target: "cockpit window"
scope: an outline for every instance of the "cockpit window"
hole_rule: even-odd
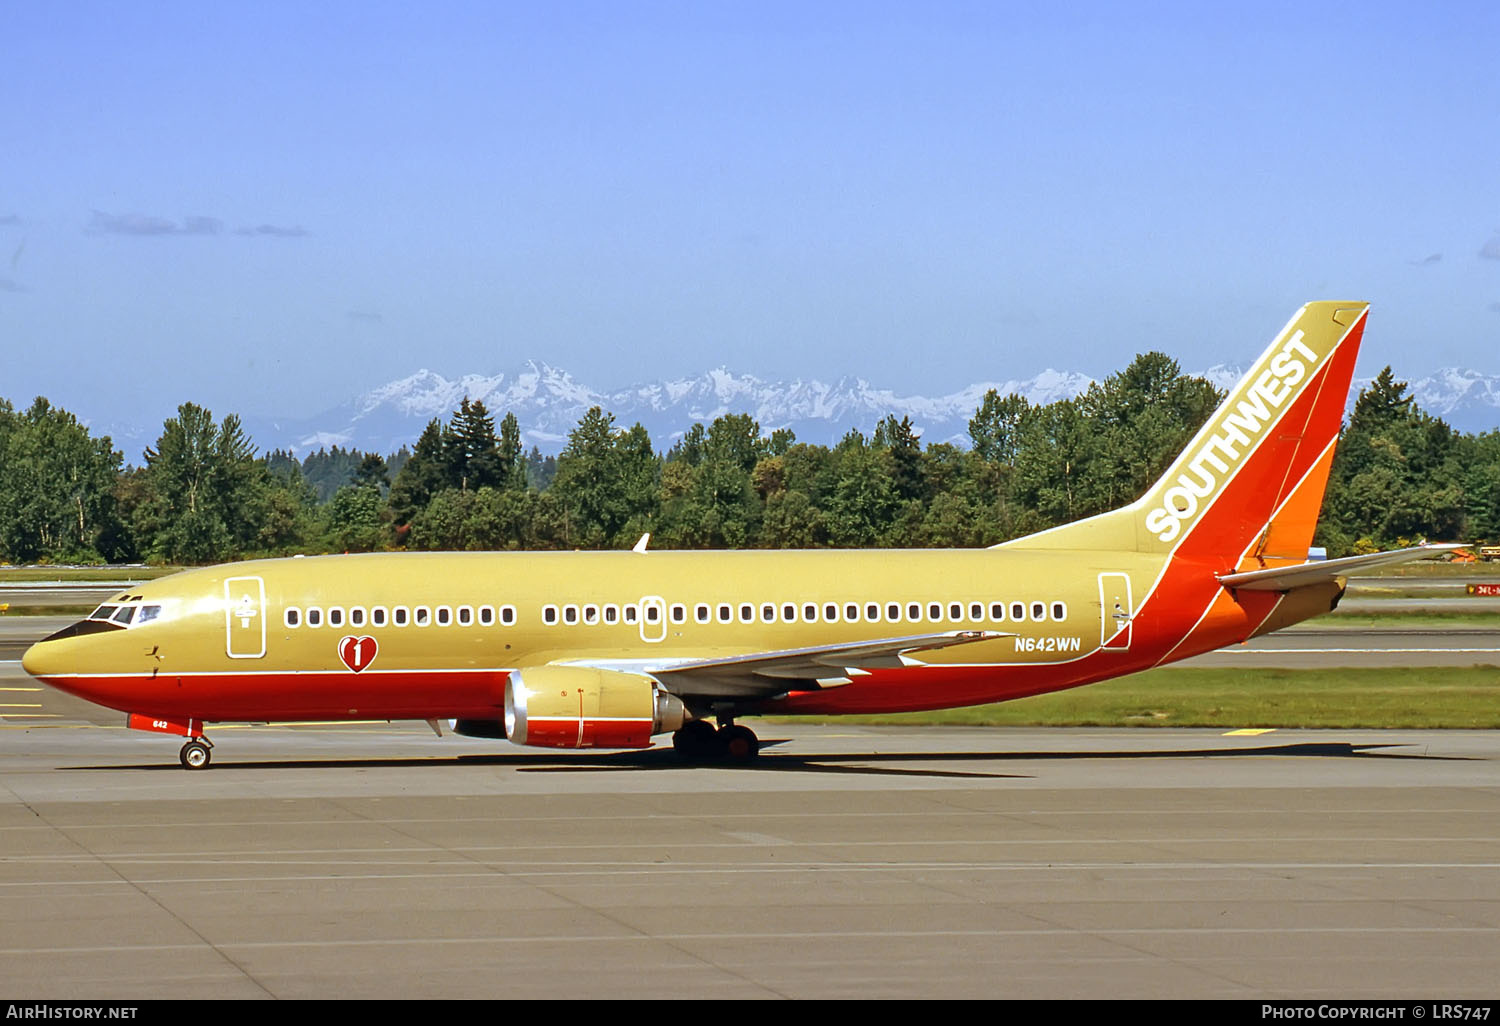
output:
[[[160,603],[143,604],[137,600],[126,603],[119,602],[102,604],[86,617],[87,621],[106,622],[119,627],[140,626],[163,617],[164,605]]]

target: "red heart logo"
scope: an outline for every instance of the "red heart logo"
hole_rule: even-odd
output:
[[[348,669],[357,673],[368,667],[375,660],[378,650],[376,638],[369,636],[345,636],[339,642],[338,653],[341,660]]]

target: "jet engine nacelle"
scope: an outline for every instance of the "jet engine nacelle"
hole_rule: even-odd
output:
[[[682,702],[646,675],[577,666],[541,666],[510,672],[504,691],[504,719],[506,736],[512,743],[557,748],[644,748],[650,746],[652,734],[679,729],[687,716]]]

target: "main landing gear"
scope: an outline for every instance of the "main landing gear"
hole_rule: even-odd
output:
[[[210,765],[212,744],[205,736],[189,740],[182,746],[179,757],[181,764],[185,769],[194,770],[206,769]]]
[[[717,730],[705,720],[692,720],[673,734],[673,748],[684,760],[692,762],[720,762],[745,763],[757,757],[760,743],[755,733],[747,727],[736,725],[729,721],[723,721]]]

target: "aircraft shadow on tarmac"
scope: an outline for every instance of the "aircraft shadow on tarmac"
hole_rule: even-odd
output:
[[[762,741],[762,755],[747,763],[696,763],[686,761],[669,748],[607,753],[488,754],[460,755],[454,758],[334,758],[216,762],[211,772],[217,774],[239,770],[364,768],[450,768],[454,766],[492,766],[536,773],[577,773],[607,771],[694,771],[706,769],[730,769],[742,772],[799,772],[868,775],[923,776],[963,779],[1033,778],[1034,774],[969,771],[937,768],[943,763],[957,762],[991,764],[1037,761],[1132,760],[1279,757],[1330,759],[1379,759],[1411,761],[1474,761],[1472,757],[1435,755],[1388,750],[1416,746],[1397,744],[1362,744],[1326,741],[1240,747],[1129,750],[1085,749],[1070,751],[794,754],[765,751],[782,741]],[[175,761],[136,765],[59,767],[86,771],[151,770],[182,772]]]

